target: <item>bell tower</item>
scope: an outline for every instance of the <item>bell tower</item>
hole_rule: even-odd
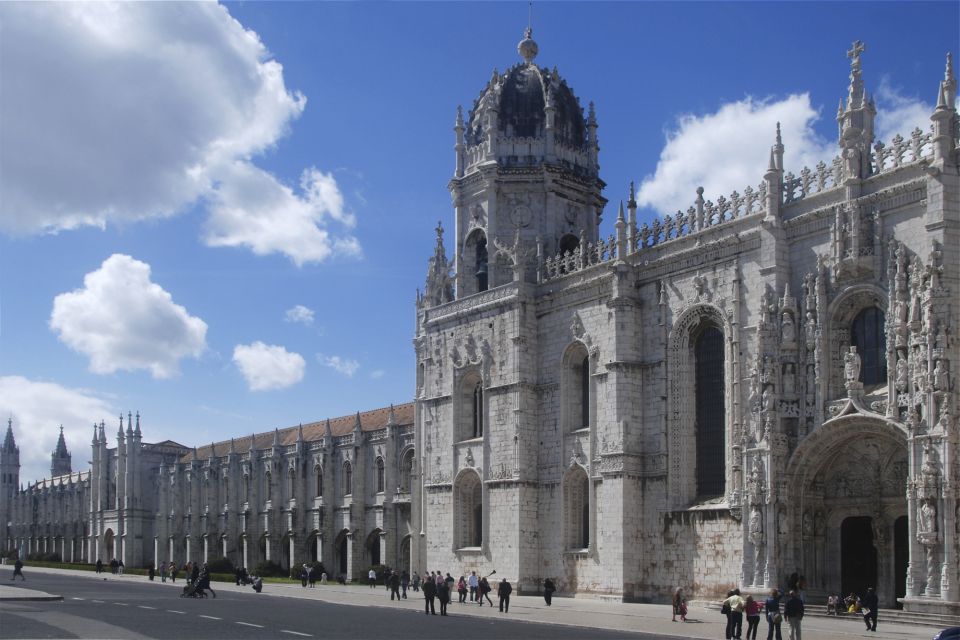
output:
[[[8,538],[7,524],[12,518],[13,501],[19,485],[19,449],[16,444],[12,428],[12,418],[9,418],[5,437],[0,447],[0,549],[5,550],[10,547],[11,542]]]
[[[597,240],[600,218],[606,202],[601,193],[605,185],[599,177],[597,121],[592,102],[585,115],[577,97],[556,70],[534,64],[539,51],[529,26],[517,48],[522,61],[502,74],[495,70],[464,120],[462,108],[458,108],[455,123],[455,174],[449,185],[455,211],[455,246],[454,261],[456,297],[461,298],[513,281],[515,271],[523,280],[535,280],[537,270],[532,260],[516,271],[509,262],[498,258],[498,247],[514,247],[514,254],[550,256]]]
[[[61,424],[59,437],[56,447],[51,456],[51,477],[55,477],[70,474],[72,470],[71,461],[71,455],[67,449],[64,436],[63,426]]]

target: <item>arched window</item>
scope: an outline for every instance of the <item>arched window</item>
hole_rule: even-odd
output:
[[[375,462],[376,484],[376,489],[377,493],[383,493],[385,489],[385,467],[383,457],[377,457]]]
[[[488,257],[486,236],[478,239],[476,246],[475,262],[476,266],[476,272],[475,272],[477,292],[482,292],[488,290]]]
[[[457,544],[459,548],[470,547],[481,547],[483,540],[483,521],[482,484],[478,475],[474,472],[466,472],[458,480],[455,494],[456,506],[455,512],[456,518],[455,527],[458,528],[457,535]]]
[[[400,480],[401,490],[405,492],[409,492],[414,482],[413,476],[414,470],[414,452],[412,448],[404,454],[401,465],[400,474]]]
[[[342,483],[342,494],[345,496],[352,494],[352,464],[348,461],[343,464]]]
[[[590,503],[589,480],[584,469],[580,467],[576,467],[568,473],[564,483],[565,516],[566,542],[567,547],[571,549],[587,549],[590,545]]]
[[[695,366],[696,438],[696,488],[699,499],[723,496],[725,487],[725,418],[724,395],[724,351],[723,334],[716,326],[708,325],[696,336],[694,350]]]
[[[268,472],[264,474],[264,500],[267,501],[271,500],[272,495],[271,490],[271,474]]]
[[[316,497],[323,497],[323,472],[321,467],[317,467],[315,470],[316,481],[315,485],[316,493],[315,492]]]
[[[250,494],[250,479],[249,475],[245,474],[243,476],[243,495],[245,501],[249,502]]]
[[[559,245],[559,251],[561,255],[565,255],[568,253],[573,253],[579,246],[579,238],[572,234],[567,234],[561,238]]]
[[[561,394],[563,405],[562,413],[563,427],[568,431],[574,431],[590,427],[592,411],[591,402],[591,383],[589,355],[581,343],[575,342],[564,355],[561,379]]]
[[[885,383],[887,379],[886,360],[886,350],[885,319],[883,311],[876,307],[868,307],[860,312],[855,318],[852,324],[850,333],[851,345],[855,347],[861,359],[860,382],[867,386]]]
[[[289,493],[288,498],[292,499],[296,498],[296,472],[292,468],[289,472]]]
[[[483,436],[483,392],[482,383],[478,382],[473,389],[472,398],[472,438],[478,438]]]
[[[582,426],[589,427],[590,423],[590,388],[589,365],[589,356],[584,356],[580,363],[579,379],[580,393],[580,421]]]
[[[229,479],[225,476],[222,483],[223,501],[225,505],[229,503],[230,500],[229,495]]]

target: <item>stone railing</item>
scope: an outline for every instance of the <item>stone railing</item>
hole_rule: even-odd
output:
[[[797,177],[792,173],[788,173],[784,176],[783,197],[783,203],[788,204],[812,195],[830,190],[836,187],[842,186],[843,178],[843,165],[842,160],[838,155],[828,165],[821,161],[816,166],[814,171],[805,166]]]
[[[874,174],[879,174],[896,169],[902,166],[914,163],[922,159],[933,155],[932,132],[925,133],[917,127],[906,140],[899,134],[894,137],[888,146],[879,141],[875,144],[871,159]]]
[[[601,239],[594,243],[587,243],[585,249],[580,245],[574,250],[560,253],[553,257],[549,257],[544,260],[541,279],[545,281],[580,271],[595,265],[612,260],[616,258],[616,239],[612,234],[607,241]]]
[[[545,157],[547,152],[545,139],[534,137],[508,137],[500,136],[494,142],[494,156],[502,163],[526,164],[530,162],[539,162]],[[571,146],[557,140],[553,146],[552,154],[556,161],[571,165],[586,166],[589,159],[587,153],[584,149]],[[470,168],[486,160],[486,143],[482,143],[467,147],[464,152],[465,165]],[[508,161],[509,158],[516,158],[512,161]]]

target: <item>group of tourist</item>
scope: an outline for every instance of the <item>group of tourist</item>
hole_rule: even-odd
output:
[[[467,576],[461,575],[457,580],[449,573],[434,571],[428,573],[424,571],[423,577],[415,571],[410,582],[414,591],[422,592],[425,600],[425,615],[437,615],[434,607],[437,600],[440,605],[440,615],[447,616],[447,606],[450,602],[452,593],[455,589],[459,595],[458,604],[476,603],[482,607],[485,599],[492,608],[493,603],[489,595],[492,589],[487,576],[478,576],[474,570]],[[504,577],[498,585],[499,611],[509,613],[510,599],[513,589],[509,581]],[[387,580],[391,590],[391,601],[397,591],[393,584],[403,586],[402,598],[406,598],[405,572],[400,576],[394,571]],[[554,589],[552,582],[548,580],[551,588],[549,594],[545,588],[545,596],[548,606]],[[397,600],[401,595],[397,593]]]
[[[122,560],[117,560],[116,558],[112,558],[109,563],[110,570],[113,575],[123,575],[124,569],[124,564]],[[103,572],[104,564],[102,560],[98,558],[95,564],[96,573],[99,574]]]
[[[302,588],[315,588],[317,579],[317,573],[314,566],[303,563],[300,572],[300,577]],[[320,572],[320,584],[327,584],[327,574],[324,572]]]
[[[862,598],[853,591],[845,598],[832,592],[827,600],[827,615],[838,615],[844,611],[849,614],[858,614],[863,617],[867,630],[876,631],[879,601],[874,589],[870,586]]]

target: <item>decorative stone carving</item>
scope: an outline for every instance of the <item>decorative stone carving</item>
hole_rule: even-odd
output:
[[[796,328],[791,314],[785,311],[782,315],[781,329],[782,331],[782,341],[784,345],[793,345],[796,340]]]
[[[472,452],[471,448],[468,447],[466,451],[465,460],[468,467],[473,467],[475,462]]]
[[[937,391],[949,391],[950,389],[949,375],[946,369],[944,359],[938,359],[932,373],[933,389]]]
[[[748,527],[749,531],[749,539],[752,544],[756,546],[759,546],[763,544],[763,533],[762,510],[758,505],[754,505],[751,510]]]
[[[855,346],[851,346],[844,358],[844,372],[847,388],[850,389],[855,385],[859,385],[859,380],[861,364],[861,360],[859,355]]]
[[[795,393],[796,389],[795,366],[789,363],[784,366],[783,381],[783,392],[787,395],[791,395]]]

